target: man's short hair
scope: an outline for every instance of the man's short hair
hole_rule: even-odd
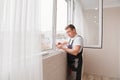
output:
[[[66,31],[69,27],[71,30],[75,29],[75,26],[73,24],[69,24],[65,29]]]

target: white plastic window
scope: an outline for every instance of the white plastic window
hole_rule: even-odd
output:
[[[41,50],[53,49],[52,48],[52,39],[53,41],[52,34],[53,30],[52,29],[52,23],[53,9],[53,0],[41,0]]]
[[[57,25],[56,30],[56,42],[61,41],[63,41],[66,37],[65,36],[66,32],[65,34],[65,28],[67,25],[67,4],[66,0],[57,0],[57,22],[56,27]]]

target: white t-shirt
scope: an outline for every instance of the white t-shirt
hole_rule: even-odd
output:
[[[83,37],[77,34],[75,37],[71,38],[68,39],[68,42],[69,42],[69,40],[70,40],[70,45],[72,41],[73,41],[72,47],[74,48],[76,45],[80,45],[82,47],[80,48],[79,52],[81,52],[82,49],[83,48],[83,38],[82,38]],[[70,39],[71,39],[71,40]],[[74,41],[73,41],[74,40]]]

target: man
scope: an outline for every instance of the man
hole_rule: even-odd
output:
[[[66,80],[81,80],[82,66],[82,59],[83,45],[83,38],[79,35],[78,35],[74,26],[74,25],[71,24],[69,25],[65,28],[66,32],[70,39],[69,38],[68,42],[66,42],[60,43],[60,41],[57,45],[56,44],[57,48],[65,50],[67,53],[67,61],[68,65],[67,63],[68,69],[68,74],[67,78],[69,78]],[[67,47],[64,46],[67,45]]]

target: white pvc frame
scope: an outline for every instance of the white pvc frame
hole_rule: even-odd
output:
[[[84,45],[84,48],[102,48],[103,38],[103,0],[99,0],[99,44],[97,45]],[[72,24],[74,19],[74,0],[68,0],[68,24],[72,23],[70,24]],[[70,9],[69,10],[69,8],[70,8]]]
[[[99,0],[99,41],[98,45],[85,45],[84,48],[92,48],[101,49],[103,45],[102,42],[103,44],[103,0]]]
[[[88,48],[102,48],[103,36],[103,0],[99,0],[99,44],[97,45],[86,45],[83,47]],[[51,33],[53,33],[52,37],[53,39],[52,44],[53,42],[52,47],[54,49],[56,49],[55,43],[56,41],[56,26],[57,12],[57,0],[53,0],[53,23],[52,24],[53,28],[53,32]],[[73,24],[74,22],[74,0],[66,0],[67,4],[67,24]]]

